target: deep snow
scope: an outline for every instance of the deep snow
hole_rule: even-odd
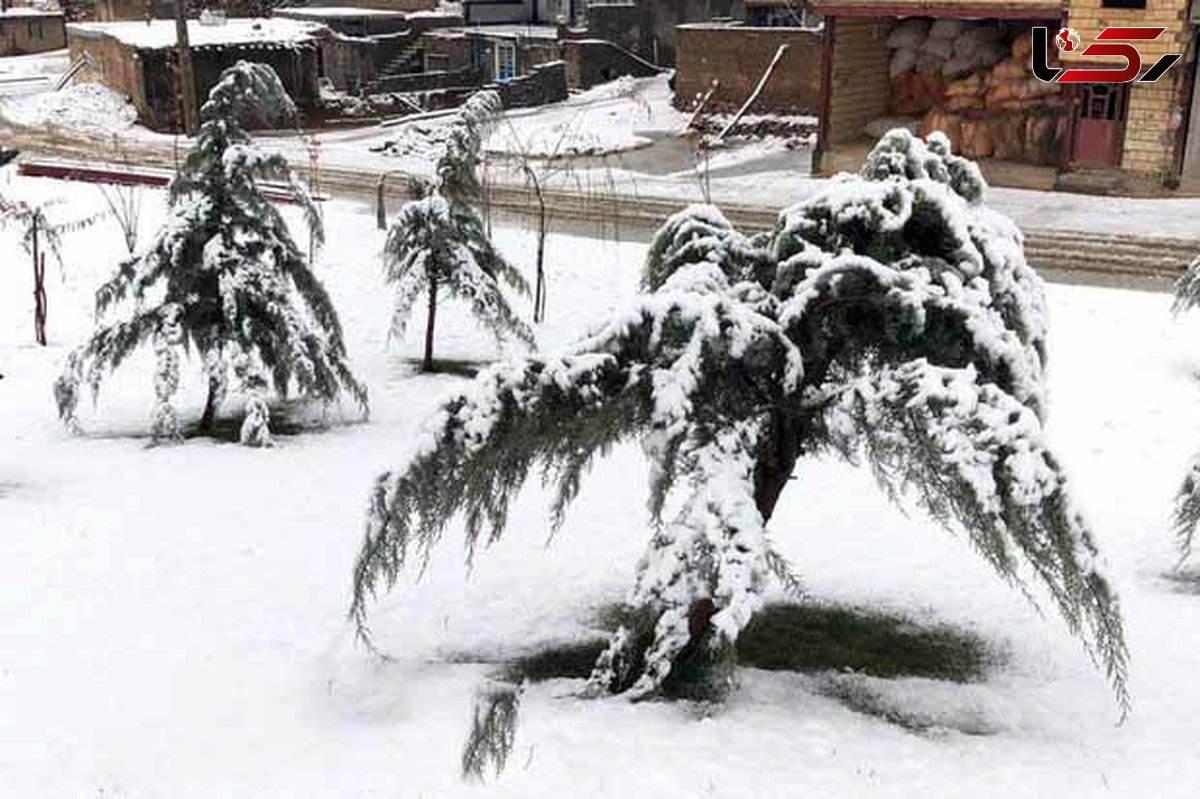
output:
[[[644,465],[635,447],[621,448],[596,468],[561,532],[547,545],[546,496],[532,489],[517,503],[508,535],[465,573],[458,530],[449,531],[426,575],[384,598],[372,618],[377,643],[396,658],[381,662],[353,645],[344,618],[369,482],[382,469],[402,463],[426,415],[459,379],[412,376],[403,358],[420,352],[420,317],[406,342],[386,348],[390,304],[376,256],[382,238],[368,209],[338,202],[326,209],[330,244],[318,268],[340,310],[354,367],[372,390],[372,420],[358,424],[352,407],[328,431],[281,438],[271,451],[196,440],[177,447],[145,448],[153,400],[150,354],[137,357],[103,388],[98,407],[82,406],[85,437],[69,437],[56,420],[49,385],[67,348],[90,329],[92,292],[123,252],[118,230],[109,222],[70,237],[64,272],[49,268],[50,348],[33,346],[30,270],[11,233],[0,233],[0,680],[0,796],[453,796],[479,792],[457,776],[472,700],[490,666],[470,662],[583,635],[592,607],[623,596],[645,542]],[[816,598],[871,606],[970,627],[1008,652],[1008,660],[979,685],[860,680],[888,704],[945,721],[946,729],[917,735],[821,696],[812,677],[749,672],[727,706],[708,713],[690,705],[576,700],[565,681],[531,687],[523,706],[514,763],[488,796],[1193,796],[1200,788],[1200,631],[1195,623],[1200,585],[1166,579],[1175,557],[1167,521],[1173,492],[1200,437],[1198,319],[1171,320],[1166,295],[1050,286],[1050,430],[1095,526],[1123,600],[1132,655],[1133,716],[1122,726],[1105,683],[1055,616],[1040,617],[957,537],[888,505],[865,472],[833,463],[804,463],[769,528]],[[551,236],[549,321],[540,332],[543,347],[563,343],[626,302],[635,291],[643,246]],[[0,172],[0,192],[71,199],[62,216],[101,208],[96,187],[13,178]],[[490,357],[490,338],[455,309],[440,313],[439,356]],[[530,265],[534,242],[525,230],[499,230],[496,238],[515,263]],[[186,363],[177,407],[194,419],[202,402],[197,365]],[[161,196],[147,194],[146,231],[161,217]]]

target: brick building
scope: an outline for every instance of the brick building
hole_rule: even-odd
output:
[[[7,0],[0,0],[0,56],[31,54],[65,48],[66,44],[64,16],[59,12],[52,12],[26,7],[15,7]]]
[[[1013,78],[1030,90],[1011,99],[954,112],[953,121],[977,130],[981,117],[1008,111],[1012,131],[988,142],[985,154],[999,160],[1037,164],[1051,171],[1053,185],[1087,188],[1086,180],[1094,178],[1112,190],[1172,187],[1194,175],[1200,178],[1200,133],[1188,135],[1189,117],[1200,127],[1200,117],[1191,114],[1196,52],[1188,0],[970,0],[964,1],[890,0],[868,3],[857,0],[815,0],[813,8],[824,16],[826,59],[822,66],[821,147],[825,165],[837,161],[830,157],[864,139],[864,129],[874,120],[896,115],[896,104],[895,64],[887,44],[890,35],[904,19],[957,20],[1000,31],[1014,47],[1007,66],[1023,66]],[[1051,38],[1063,25],[1075,28],[1086,46],[1105,26],[1166,27],[1158,41],[1139,43],[1144,73],[1162,53],[1181,53],[1184,57],[1156,83],[1042,85],[1031,76],[1028,45],[1023,50],[1015,43],[1035,26],[1047,27]],[[1073,52],[1060,52],[1052,46],[1048,57],[1055,66],[1082,65],[1081,46]],[[1123,68],[1123,58],[1110,63],[1088,56],[1088,66]],[[1044,132],[1037,148],[1030,145],[1035,124]],[[966,130],[955,127],[957,144],[969,140]]]

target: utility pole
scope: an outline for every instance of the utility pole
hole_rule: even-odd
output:
[[[175,15],[177,42],[178,77],[180,84],[180,100],[183,112],[182,117],[185,134],[190,137],[196,136],[199,128],[198,119],[198,112],[194,73],[191,58],[187,24],[185,0],[175,0]]]

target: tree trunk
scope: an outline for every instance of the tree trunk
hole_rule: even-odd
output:
[[[802,425],[796,417],[783,413],[774,413],[768,431],[762,443],[755,469],[755,499],[756,505],[765,523],[770,520],[778,500],[790,479],[801,451]]]
[[[786,413],[774,413],[768,431],[761,443],[755,470],[755,503],[765,523],[770,520],[779,498],[790,479],[796,463],[802,451],[802,422],[794,416]],[[710,598],[695,601],[689,608],[688,615],[690,639],[677,660],[697,657],[700,648],[711,631],[709,622],[718,609]]]
[[[45,255],[40,252],[39,221],[38,217],[35,213],[31,223],[32,260],[34,283],[35,315],[35,341],[42,346],[47,346],[46,328],[47,306],[44,282],[45,272]]]
[[[536,276],[535,309],[534,321],[538,323],[545,321],[545,309],[547,288],[546,283],[544,265],[545,242],[547,233],[547,219],[545,203],[540,191],[537,193],[539,205],[539,217],[538,240],[536,259]]]
[[[433,348],[436,314],[436,303],[437,281],[436,275],[431,275],[429,283],[428,308],[424,355],[422,367],[423,372],[433,372]]]
[[[218,380],[214,377],[210,377],[208,395],[204,411],[200,422],[199,431],[202,435],[209,436],[213,435],[215,428],[217,405],[217,399],[220,387]]]
[[[190,137],[195,137],[199,131],[198,107],[196,95],[195,76],[192,63],[185,5],[184,0],[176,0],[175,11],[176,47],[182,122],[185,134]]]

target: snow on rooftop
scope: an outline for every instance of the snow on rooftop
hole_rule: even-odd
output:
[[[283,17],[295,19],[322,18],[336,19],[341,18],[383,17],[392,18],[396,17],[407,18],[408,14],[402,11],[385,9],[362,8],[346,6],[332,6],[325,6],[286,8],[277,9],[273,12],[276,17]]]
[[[556,26],[525,24],[488,24],[486,25],[474,25],[456,29],[460,31],[486,35],[516,38],[531,38],[556,40],[559,34]]]
[[[57,9],[43,9],[28,7],[11,7],[5,10],[0,10],[0,17],[62,17],[62,12]]]
[[[310,39],[325,27],[317,23],[281,18],[236,18],[217,25],[200,24],[197,20],[188,20],[188,33],[191,46],[235,45],[261,43],[299,43]],[[154,20],[149,22],[141,21],[68,24],[68,36],[110,36],[131,47],[150,49],[173,47],[176,43],[175,21],[171,20]]]

